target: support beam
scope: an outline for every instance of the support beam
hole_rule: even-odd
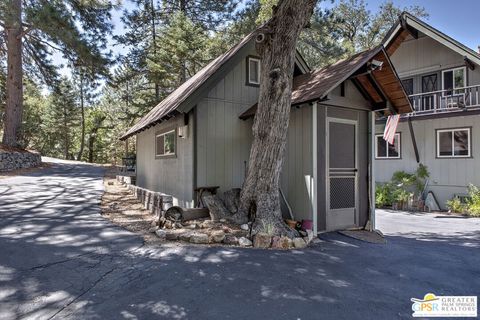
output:
[[[369,197],[370,209],[369,216],[371,231],[376,230],[376,216],[375,214],[376,208],[375,189],[376,191],[375,178],[375,133],[375,112],[370,112],[369,123],[370,132],[368,150],[369,148],[369,191]]]
[[[318,232],[318,195],[317,188],[318,184],[317,157],[318,157],[317,150],[317,140],[318,136],[317,121],[317,102],[313,102],[312,107],[312,152],[313,156],[312,158],[313,164],[312,162],[313,179],[311,189],[312,197],[313,219],[313,230],[315,237]]]
[[[386,106],[389,110],[391,114],[395,114],[398,112],[394,109],[393,105],[381,88],[380,86],[374,77],[370,73],[368,77],[368,79],[371,83],[372,85],[385,102],[386,104]]]
[[[464,57],[464,62],[466,66],[467,67],[471,70],[474,70],[475,68],[475,66],[473,62],[465,56]]]
[[[420,163],[419,153],[417,145],[414,131],[410,115],[408,118],[408,122],[410,134],[412,142],[417,163]]]
[[[400,21],[402,28],[408,32],[414,39],[418,39],[418,31],[407,24],[405,17],[402,14],[400,17]]]

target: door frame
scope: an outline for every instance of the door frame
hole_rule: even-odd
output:
[[[354,143],[355,149],[355,184],[355,204],[354,223],[351,227],[358,226],[359,220],[359,194],[358,171],[359,167],[358,146],[358,120],[349,119],[333,117],[326,116],[326,123],[325,146],[326,150],[325,161],[325,187],[326,193],[325,206],[326,224],[325,222],[326,231],[332,231],[331,224],[329,223],[330,207],[330,146],[329,142],[330,134],[330,123],[333,122],[338,123],[349,124],[354,125],[355,129],[355,139]]]

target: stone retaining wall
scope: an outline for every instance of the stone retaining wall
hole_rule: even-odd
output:
[[[145,209],[149,210],[153,214],[160,216],[169,208],[173,205],[173,197],[164,193],[156,192],[136,186],[131,183],[134,177],[117,175],[116,179],[123,184],[127,185],[128,188],[139,201],[144,205]]]
[[[41,162],[41,155],[37,153],[25,151],[26,152],[14,151],[6,151],[0,150],[0,171],[10,171],[18,169],[28,168],[40,166]]]

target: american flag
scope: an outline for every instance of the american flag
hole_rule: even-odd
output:
[[[396,114],[398,115],[390,115],[387,120],[383,136],[383,139],[389,143],[390,144],[394,144],[394,140],[396,131],[400,117],[400,115]]]

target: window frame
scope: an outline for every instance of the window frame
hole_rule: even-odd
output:
[[[177,154],[177,128],[175,127],[176,128],[171,128],[155,132],[154,141],[155,145],[154,149],[155,153],[155,159],[157,159],[176,158]],[[157,145],[157,138],[163,135],[164,139],[164,148],[165,150],[165,136],[171,133],[175,134],[174,135],[174,152],[172,153],[162,154],[158,154]]]
[[[375,137],[375,159],[378,160],[398,160],[402,158],[402,141],[401,132],[396,132],[395,135],[396,139],[398,135],[398,156],[389,156],[389,150],[387,145],[386,152],[386,156],[384,157],[378,156],[378,137],[381,137],[383,140],[383,134],[376,134]],[[385,144],[388,144],[388,142],[384,140]]]
[[[261,62],[261,61],[260,57],[248,55],[246,59],[246,85],[250,86],[259,87],[260,85]],[[250,78],[250,63],[251,59],[253,61],[257,61],[258,63],[258,82],[252,82]]]
[[[407,77],[409,78],[405,78],[401,79],[401,82],[407,96],[409,96],[415,94],[415,87],[414,78],[412,77]],[[412,92],[410,94],[407,92],[405,84],[407,82],[411,82],[411,86]]]
[[[458,127],[454,128],[446,128],[436,129],[435,132],[435,138],[436,154],[435,154],[437,159],[441,159],[464,158],[472,158],[472,127]],[[467,131],[468,133],[468,155],[455,155],[454,152],[454,132],[457,131]],[[440,155],[440,143],[439,134],[442,132],[452,132],[452,153],[451,155],[443,156],[445,155]]]
[[[448,96],[447,93],[448,90],[451,90],[451,94],[452,96],[462,94],[460,93],[455,93],[455,91],[460,89],[455,87],[455,79],[454,74],[456,70],[463,70],[463,77],[464,87],[468,87],[467,81],[468,77],[467,76],[467,70],[465,66],[461,66],[459,67],[451,68],[443,70],[442,71],[442,95],[443,97]],[[448,72],[452,72],[452,74],[453,88],[449,89],[445,88],[445,73],[447,73]]]

